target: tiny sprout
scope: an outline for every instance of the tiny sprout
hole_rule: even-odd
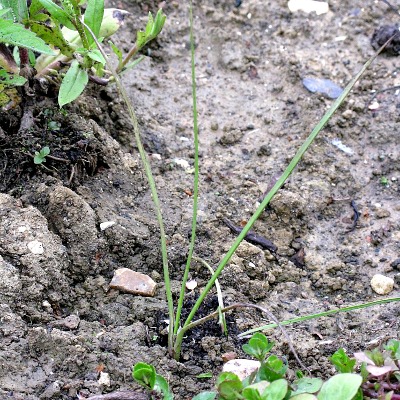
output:
[[[45,146],[38,152],[36,150],[34,157],[34,163],[39,165],[46,161],[46,155],[47,157],[50,153],[50,151],[49,147]]]

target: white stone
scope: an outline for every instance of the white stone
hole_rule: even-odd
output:
[[[288,3],[288,7],[291,12],[302,11],[307,12],[305,13],[310,13],[315,11],[317,15],[326,14],[329,10],[329,4],[326,2],[310,0],[290,0]]]
[[[43,244],[40,242],[36,240],[32,241],[27,244],[28,249],[34,254],[43,254],[44,252]]]
[[[197,286],[198,285],[196,281],[195,280],[191,280],[186,282],[186,288],[189,290],[194,290]]]
[[[100,372],[100,376],[98,380],[98,384],[102,386],[105,386],[110,387],[111,385],[110,375],[109,374],[104,372]]]
[[[117,222],[113,221],[106,221],[101,223],[100,222],[100,227],[101,231],[103,231],[108,228],[112,226]]]
[[[259,361],[244,359],[235,359],[231,360],[224,364],[223,368],[223,372],[231,372],[235,374],[242,380],[250,375],[260,367],[260,363]]]
[[[373,290],[378,294],[384,295],[390,293],[393,289],[394,285],[394,281],[393,279],[380,274],[375,274],[372,278],[370,283]]]

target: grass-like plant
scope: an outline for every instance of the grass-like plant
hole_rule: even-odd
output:
[[[194,251],[194,246],[196,235],[196,226],[198,202],[198,189],[199,179],[197,106],[196,85],[194,40],[192,5],[190,1],[189,8],[191,59],[194,147],[195,152],[194,161],[195,172],[194,181],[192,230],[186,266],[182,276],[180,296],[176,308],[172,296],[167,250],[167,243],[160,203],[155,182],[149,162],[141,140],[137,117],[123,85],[116,71],[109,62],[99,42],[95,39],[97,45],[106,61],[107,66],[113,75],[118,88],[126,104],[133,127],[136,142],[144,167],[151,193],[160,230],[161,249],[163,270],[169,318],[168,343],[169,354],[177,360],[179,360],[183,338],[188,330],[207,320],[241,305],[232,305],[194,322],[195,314],[236,250],[260,215],[276,193],[283,185],[300,161],[302,157],[326,124],[341,105],[357,81],[374,60],[380,51],[368,60],[357,74],[344,89],[342,94],[337,98],[315,127],[299,149],[276,183],[268,193],[249,220],[215,270],[212,276],[205,286],[185,321],[180,318],[182,311],[187,279]],[[396,299],[387,299],[387,302],[398,300]]]

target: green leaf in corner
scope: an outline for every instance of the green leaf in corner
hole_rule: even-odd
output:
[[[50,55],[54,55],[53,51],[43,40],[38,37],[35,33],[28,30],[21,24],[12,22],[8,20],[0,19],[0,42],[29,49],[35,51],[46,54]]]
[[[85,24],[89,27],[97,38],[99,38],[100,28],[103,20],[104,12],[104,0],[89,0],[87,6],[84,16],[84,20]],[[89,43],[90,44],[94,43],[94,40],[89,33],[87,35]]]
[[[63,79],[60,88],[58,98],[59,105],[60,107],[73,101],[82,93],[88,82],[88,73],[83,69],[82,69],[77,60],[73,60],[71,65]]]
[[[6,19],[10,19],[14,22],[20,22],[28,17],[28,13],[27,2],[26,0],[0,0],[0,4],[1,8],[10,8],[9,12]]]

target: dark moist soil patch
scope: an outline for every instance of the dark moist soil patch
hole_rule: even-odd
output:
[[[207,349],[202,346],[202,340],[206,337],[214,337],[221,341],[229,341],[236,347],[240,348],[242,341],[236,337],[240,332],[236,325],[234,314],[226,313],[227,336],[222,330],[221,326],[215,318],[208,321],[188,331],[182,345],[182,361],[189,359],[193,362],[198,363],[202,361],[207,353]],[[208,296],[195,314],[194,321],[204,317],[216,311],[218,307],[218,298],[215,296]],[[157,319],[157,324],[160,328],[156,334],[158,338],[155,343],[166,347],[168,342],[167,327],[168,316],[164,313],[160,313]],[[198,298],[189,294],[185,300],[180,320],[185,321]]]
[[[3,155],[0,161],[0,191],[9,192],[17,195],[21,193],[21,189],[26,186],[33,177],[38,178],[48,176],[53,176],[73,188],[80,184],[88,176],[92,176],[100,169],[108,167],[98,147],[98,142],[90,133],[78,128],[76,121],[82,117],[66,112],[61,112],[52,100],[44,100],[40,105],[24,110],[24,115],[30,115],[29,129],[21,129],[21,127],[10,128],[13,113],[2,115],[1,123],[4,135],[0,137],[0,150]],[[33,159],[35,152],[39,152],[45,146],[49,146],[50,154],[42,165],[35,165]]]

